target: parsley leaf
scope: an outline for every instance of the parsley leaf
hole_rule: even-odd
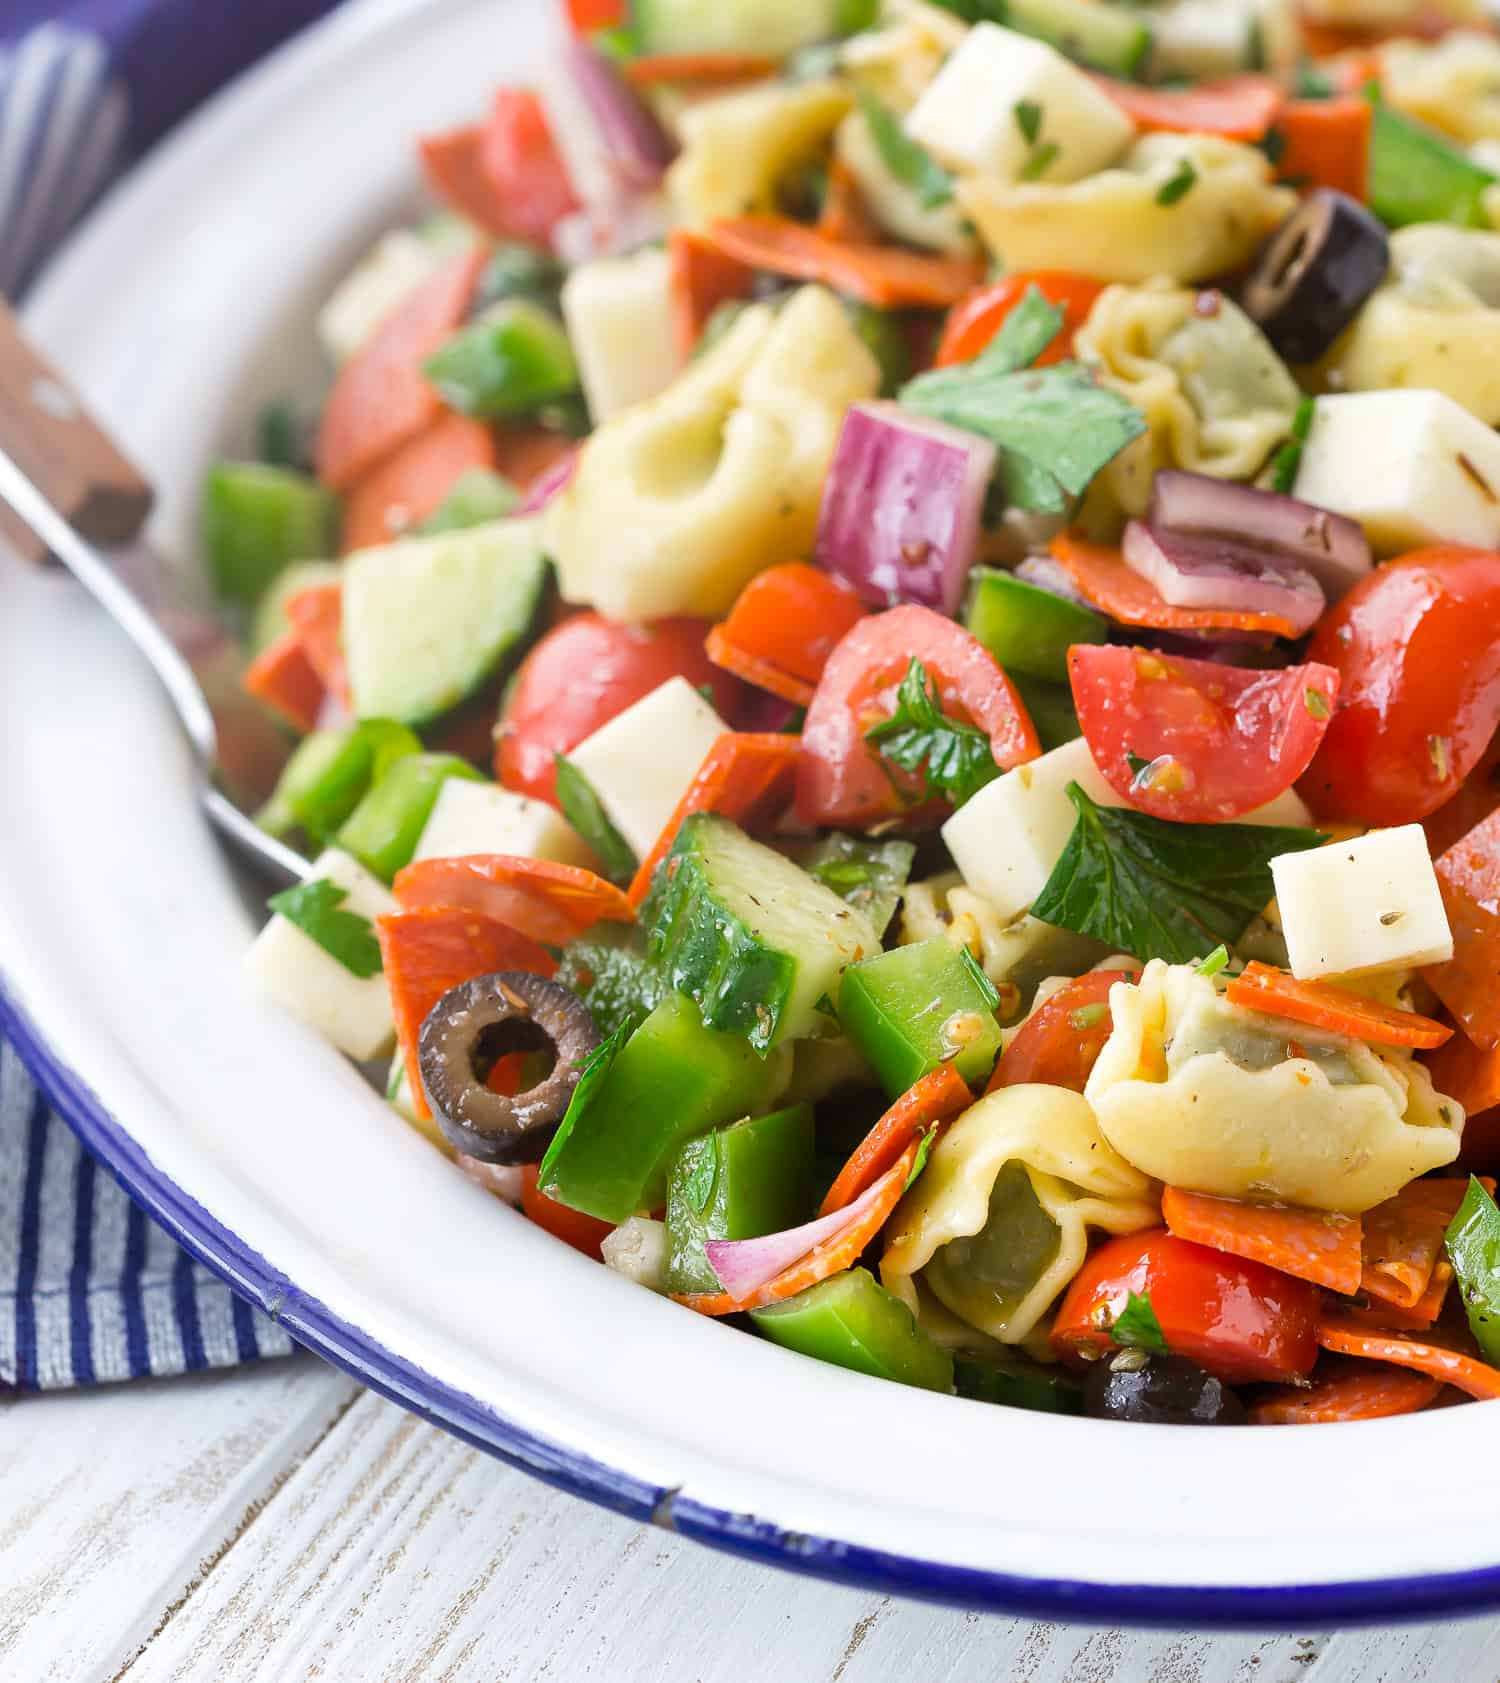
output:
[[[1281,447],[1272,461],[1272,489],[1280,494],[1286,495],[1291,493],[1299,472],[1305,443],[1310,433],[1315,414],[1315,399],[1307,395],[1299,403],[1291,425],[1289,442]]]
[[[1061,331],[1064,315],[1033,286],[1006,320],[995,340],[973,361],[924,373],[901,388],[899,401],[910,410],[984,436],[1000,447],[999,485],[1008,504],[1033,512],[1064,513],[1108,462],[1147,429],[1144,417],[1120,394],[1099,385],[1079,363],[1068,360],[1040,370],[1030,367]]]
[[[935,1124],[922,1135],[918,1144],[917,1151],[903,1190],[909,1190],[922,1173],[926,1166],[930,1149],[937,1132],[937,1125]]]
[[[1059,143],[1048,141],[1035,148],[1029,156],[1019,175],[1019,179],[1024,182],[1034,182],[1040,180],[1057,158],[1060,152]]]
[[[907,772],[923,774],[928,792],[948,798],[958,807],[1000,774],[987,735],[976,727],[951,718],[943,712],[937,689],[921,660],[913,657],[897,693],[897,707],[893,714],[867,731],[864,736],[886,759]]]
[[[950,202],[953,197],[953,178],[920,143],[911,138],[894,112],[866,90],[859,90],[858,102],[882,161],[891,175],[914,191],[921,207],[930,210]]]
[[[1186,197],[1198,180],[1198,172],[1190,158],[1182,157],[1175,172],[1161,187],[1155,197],[1157,204],[1163,207],[1174,206]]]
[[[1222,943],[1196,967],[1198,975],[1211,978],[1221,973],[1228,966],[1230,955],[1227,947]]]
[[[1012,107],[1017,126],[1023,138],[1029,146],[1034,146],[1040,135],[1043,118],[1043,109],[1036,101],[1020,100]]]
[[[328,879],[316,879],[275,894],[267,902],[269,909],[293,924],[356,977],[364,980],[382,972],[380,948],[369,919],[340,907],[349,892]]]
[[[634,876],[638,863],[635,854],[610,820],[596,792],[584,774],[563,755],[557,754],[556,759],[556,791],[558,803],[568,821],[598,857],[607,878],[617,883],[627,881]]]
[[[1236,824],[1192,825],[1161,820],[1127,809],[1099,808],[1075,782],[1067,788],[1079,817],[1064,852],[1031,912],[1039,921],[1097,938],[1113,949],[1145,959],[1160,957],[1175,963],[1192,963],[1210,956],[1219,945],[1233,945],[1274,896],[1269,861],[1280,855],[1319,846],[1324,838],[1315,830]]]
[[[1115,1321],[1110,1333],[1117,1344],[1143,1349],[1153,1354],[1165,1356],[1171,1353],[1148,1293],[1137,1295],[1133,1291],[1128,1293],[1126,1306]]]

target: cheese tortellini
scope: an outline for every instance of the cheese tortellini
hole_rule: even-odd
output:
[[[1264,152],[1213,136],[1154,133],[1140,138],[1119,165],[1069,184],[1010,183],[982,175],[967,176],[957,185],[957,198],[993,254],[1010,270],[1065,269],[1108,281],[1141,282],[1162,274],[1189,283],[1242,268],[1296,204],[1295,193],[1272,183],[1272,168]]]
[[[887,0],[882,13],[883,28],[855,33],[840,50],[840,68],[849,79],[902,115],[913,107],[949,55],[963,43],[968,26],[952,12],[920,0]]]
[[[848,406],[875,395],[881,378],[877,363],[830,292],[810,285],[793,294],[778,312],[763,304],[746,309],[723,340],[692,363],[661,395],[620,412],[596,430],[582,448],[575,474],[544,515],[544,541],[556,564],[563,597],[621,620],[643,620],[678,614],[722,616],[751,577],[768,565],[812,548],[824,478]]]
[[[1379,53],[1383,95],[1392,106],[1466,143],[1500,138],[1500,39],[1485,32],[1458,30],[1432,43],[1407,40],[1392,42]]]
[[[1442,224],[1424,224],[1401,229],[1391,237],[1391,272],[1325,360],[1325,371],[1341,389],[1368,391],[1404,388],[1438,390],[1464,406],[1489,426],[1500,424],[1500,234],[1466,230]],[[1497,76],[1500,72],[1500,46],[1497,42]]]
[[[977,253],[977,243],[953,200],[934,206],[924,206],[914,188],[898,179],[882,156],[864,113],[855,111],[843,120],[835,136],[835,153],[854,178],[864,202],[882,228],[906,243],[952,255],[971,256]]]
[[[1115,1154],[1101,1136],[1087,1102],[1074,1092],[1049,1086],[1022,1085],[1000,1089],[969,1109],[934,1147],[926,1170],[893,1214],[881,1263],[881,1279],[940,1341],[961,1347],[976,1334],[1005,1344],[1020,1344],[1033,1330],[1085,1261],[1090,1228],[1121,1235],[1155,1225],[1161,1217],[1149,1180]]]
[[[689,106],[680,112],[676,122],[682,150],[665,178],[669,197],[681,217],[691,223],[777,211],[777,186],[800,165],[817,158],[850,107],[851,95],[839,81],[827,79],[797,84],[765,83]]]
[[[1101,296],[1076,340],[1077,354],[1145,415],[1149,429],[1106,468],[1093,497],[1109,496],[1130,516],[1145,513],[1155,473],[1174,467],[1237,481],[1253,478],[1290,431],[1301,396],[1298,386],[1260,330],[1232,300],[1218,292],[1197,293],[1160,280],[1142,287],[1112,286]]]
[[[1315,1209],[1358,1214],[1394,1195],[1409,1181],[1455,1160],[1464,1117],[1457,1103],[1436,1094],[1424,1068],[1413,1059],[1234,1007],[1194,968],[1151,961],[1137,986],[1118,984],[1110,991],[1113,1030],[1084,1090],[1105,1140],[1136,1168],[1177,1187],[1221,1196],[1278,1199]]]

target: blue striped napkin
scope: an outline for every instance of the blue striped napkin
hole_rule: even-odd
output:
[[[34,1087],[14,1048],[0,1037],[0,1388],[49,1389],[231,1365],[291,1351],[286,1333],[236,1297],[160,1230],[91,1159]],[[69,228],[115,177],[201,99],[339,0],[0,0],[0,294],[16,299]]]

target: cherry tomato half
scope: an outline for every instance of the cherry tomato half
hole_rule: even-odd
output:
[[[595,1260],[602,1260],[601,1248],[603,1240],[613,1231],[612,1225],[558,1203],[538,1189],[539,1165],[527,1163],[522,1170],[522,1209],[527,1218],[554,1236]]]
[[[1081,1093],[1112,1029],[1108,994],[1116,982],[1136,980],[1139,970],[1092,971],[1065,984],[1032,1012],[1003,1053],[985,1091],[992,1092],[1009,1085],[1038,1084],[1062,1087]]]
[[[807,713],[802,735],[796,806],[799,817],[808,823],[861,826],[896,816],[934,816],[943,809],[931,802],[919,810],[920,780],[898,772],[864,740],[865,731],[894,712],[896,692],[913,658],[921,660],[937,689],[944,713],[977,726],[989,736],[994,762],[1004,770],[1039,757],[1041,747],[1025,707],[1000,666],[972,635],[944,616],[921,606],[905,605],[862,619],[841,639],[829,657]],[[893,773],[903,781],[900,790],[892,780]]]
[[[479,155],[481,172],[504,210],[508,231],[515,237],[547,246],[558,223],[581,207],[566,167],[554,140],[541,97],[529,90],[512,88],[499,91],[482,134]]]
[[[1064,319],[1061,331],[1036,362],[1035,366],[1054,364],[1072,356],[1074,335],[1083,325],[1105,284],[1067,271],[1018,272],[974,291],[958,302],[950,312],[936,353],[935,366],[943,367],[973,359],[991,343],[1009,315],[1034,285],[1048,302],[1063,309]]]
[[[1483,756],[1500,720],[1500,643],[1494,631],[1500,620],[1500,553],[1438,545],[1381,566],[1358,585],[1321,622],[1310,646],[1309,657],[1338,669],[1342,679],[1342,701],[1301,791],[1319,814],[1389,827],[1422,820],[1452,798]]]
[[[1318,1355],[1317,1329],[1321,1295],[1317,1286],[1259,1263],[1173,1237],[1164,1228],[1110,1239],[1092,1253],[1066,1293],[1050,1337],[1055,1351],[1067,1358],[1106,1353],[1115,1347],[1109,1330],[1127,1305],[1129,1293],[1148,1297],[1169,1348],[1227,1383],[1288,1380],[1308,1374]]]
[[[1339,674],[1330,667],[1310,664],[1277,671],[1250,671],[1133,648],[1077,645],[1068,652],[1069,673],[1080,725],[1098,769],[1118,795],[1136,809],[1163,819],[1201,824],[1237,819],[1285,793],[1308,766],[1329,727],[1339,692]]]
[[[683,616],[644,625],[623,624],[588,611],[570,617],[544,636],[523,661],[501,720],[495,751],[496,777],[508,789],[550,801],[555,797],[555,754],[568,752],[614,716],[673,677],[681,676],[694,685],[709,685],[720,713],[729,718],[744,695],[739,683],[710,662],[702,646],[711,622]]]

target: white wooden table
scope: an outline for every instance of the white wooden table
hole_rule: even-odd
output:
[[[341,1683],[569,1683],[594,1676],[618,1683],[1128,1683],[1488,1683],[1500,1675],[1500,1620],[1338,1635],[1304,1631],[1276,1637],[1121,1634],[956,1613],[813,1583],[725,1557],[553,1492],[403,1413],[307,1355],[245,1372],[0,1403],[0,1678],[6,1683],[298,1682],[319,1677]]]

